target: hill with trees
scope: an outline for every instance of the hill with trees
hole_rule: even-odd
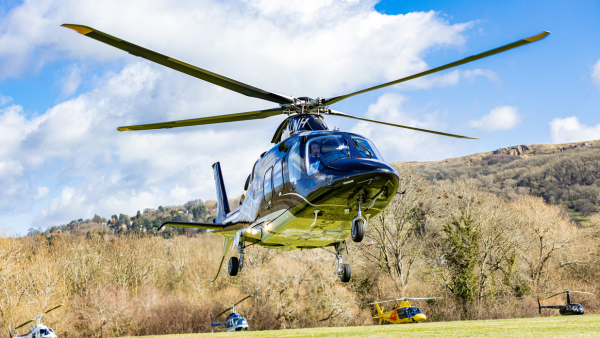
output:
[[[543,198],[546,203],[560,205],[568,208],[574,220],[582,225],[588,224],[589,217],[600,210],[600,141],[588,141],[575,143],[548,145],[521,145],[458,158],[428,162],[401,162],[397,164],[412,166],[422,173],[426,179],[436,184],[446,180],[454,181],[468,178],[476,181],[480,189],[512,200],[521,195],[530,195]]]
[[[215,217],[215,209],[216,203],[213,201],[202,202],[200,199],[196,199],[179,206],[160,206],[156,209],[152,208],[147,208],[142,211],[137,211],[136,216],[129,216],[121,213],[117,216],[116,214],[110,216],[109,219],[96,215],[91,219],[82,219],[74,220],[67,224],[50,227],[44,231],[52,236],[61,233],[67,233],[73,235],[84,235],[86,236],[99,235],[103,236],[108,234],[112,235],[133,234],[156,234],[156,229],[165,221],[207,222],[211,220]],[[194,233],[198,232],[198,230],[187,228],[169,227],[161,232],[161,236],[166,237]],[[41,231],[31,227],[28,234],[34,234]],[[49,237],[50,241],[54,237]]]

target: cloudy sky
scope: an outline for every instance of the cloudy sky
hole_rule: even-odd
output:
[[[64,23],[85,25],[209,70],[270,91],[293,96],[335,96],[406,76],[549,30],[553,33],[542,41],[428,77],[342,101],[331,107],[349,114],[481,138],[477,140],[458,140],[328,116],[327,123],[372,138],[387,161],[438,160],[520,144],[573,142],[600,138],[600,45],[596,42],[600,31],[600,4],[596,1],[453,1],[261,0],[125,1],[54,1],[50,0],[0,1],[0,212],[0,229],[22,235],[31,227],[40,228],[67,223],[71,220],[122,213],[131,214],[144,208],[180,204],[195,198],[212,199],[215,195],[211,164],[221,160],[229,195],[241,194],[244,181],[258,155],[270,147],[269,141],[281,118],[170,130],[117,133],[116,126],[216,115],[273,107],[269,102],[245,97],[136,57],[59,26]]]

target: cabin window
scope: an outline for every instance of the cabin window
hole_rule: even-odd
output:
[[[273,167],[273,187],[274,193],[276,193],[280,192],[283,188],[283,175],[282,164],[282,160],[279,160]]]
[[[306,145],[307,172],[309,176],[321,171],[325,166],[339,159],[350,157],[350,148],[345,138],[340,135],[329,135],[327,136],[323,136],[311,138]]]
[[[372,142],[366,139],[352,136],[352,140],[361,157],[364,158],[371,158],[379,160],[384,162],[383,158],[376,148]]]
[[[290,151],[288,158],[288,172],[290,181],[293,185],[297,185],[297,183],[302,177],[302,165],[300,153],[300,148],[299,146],[300,142],[296,142]]]
[[[272,190],[272,168],[269,168],[265,174],[264,178],[263,187],[265,201],[269,201],[272,197],[273,193]]]

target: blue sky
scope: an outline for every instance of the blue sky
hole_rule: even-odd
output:
[[[181,204],[194,198],[214,199],[211,164],[221,160],[229,195],[241,194],[244,181],[258,155],[265,150],[280,119],[140,133],[117,133],[116,126],[224,114],[273,106],[267,102],[247,98],[139,59],[59,26],[63,23],[83,24],[258,87],[288,95],[328,97],[354,91],[473,55],[548,30],[553,34],[541,41],[416,81],[350,98],[331,107],[345,113],[471,136],[480,140],[457,140],[330,117],[327,124],[372,137],[387,161],[436,160],[521,144],[572,142],[600,138],[600,46],[595,42],[600,31],[600,3],[592,1],[506,1],[467,2],[463,1],[298,1],[294,3],[269,0],[249,1],[187,1],[174,5],[168,1],[109,1],[98,3],[34,0],[26,2],[0,0],[0,140],[5,146],[0,155],[0,228],[23,235],[29,227],[43,228],[76,219],[123,213],[131,214],[146,207]]]

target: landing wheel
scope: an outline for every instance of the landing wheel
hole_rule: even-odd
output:
[[[353,225],[351,229],[351,236],[353,241],[356,242],[360,242],[363,240],[365,231],[364,222],[361,220],[357,220],[357,221],[353,223]]]
[[[231,257],[228,263],[228,272],[230,275],[231,276],[236,276],[238,272],[239,268],[239,261],[237,257]]]
[[[349,264],[342,264],[340,278],[342,282],[346,283],[350,281],[351,277],[351,268]]]

